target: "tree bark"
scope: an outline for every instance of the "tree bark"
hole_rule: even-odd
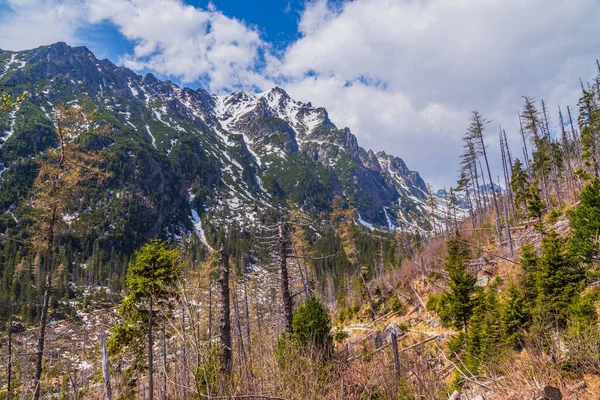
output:
[[[221,306],[220,329],[220,361],[221,383],[221,392],[225,393],[227,382],[231,373],[232,363],[232,342],[230,301],[229,280],[229,257],[225,250],[223,243],[220,250],[221,256],[220,276],[219,280],[221,292]]]
[[[7,393],[6,400],[10,400],[11,392],[12,367],[12,317],[10,317],[8,325],[8,351],[7,374]]]
[[[150,296],[150,316],[148,326],[148,350],[147,348],[148,354],[147,353],[148,362],[149,376],[148,385],[149,395],[148,399],[153,400],[153,396],[154,392],[153,387],[154,387],[153,382],[153,328],[154,318],[153,303],[152,296]]]
[[[45,279],[43,301],[40,319],[40,335],[38,340],[36,366],[34,382],[34,399],[39,400],[41,391],[41,380],[46,329],[50,297],[51,293],[51,272],[53,260],[53,253],[55,233],[54,231],[57,215],[57,205],[54,205],[52,210],[50,222],[48,227],[47,238],[46,256],[44,260],[45,270]],[[55,192],[56,182],[53,187],[52,192]]]
[[[167,400],[167,358],[166,335],[166,323],[163,318],[162,331],[162,352],[163,374],[163,382],[162,399]]]
[[[398,349],[398,345],[397,341],[398,339],[397,335],[395,331],[391,331],[391,341],[394,363],[394,374],[396,381],[397,384],[400,378],[400,366]]]
[[[101,349],[102,371],[103,375],[104,391],[104,400],[112,400],[112,390],[110,381],[109,362],[108,353],[106,343],[106,338],[103,336],[101,336],[100,341]]]
[[[285,330],[288,334],[292,332],[293,304],[289,288],[289,280],[287,266],[287,253],[288,249],[287,234],[287,228],[284,222],[280,222],[278,225],[279,235],[279,249],[280,263],[281,285],[282,299],[283,303],[284,315]]]

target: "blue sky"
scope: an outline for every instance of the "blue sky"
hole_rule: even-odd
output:
[[[491,154],[495,154],[497,125],[505,127],[515,155],[521,151],[516,114],[522,106],[522,94],[545,100],[550,108],[552,129],[557,129],[557,105],[575,107],[579,96],[579,77],[588,80],[595,74],[595,59],[600,57],[600,3],[596,0],[369,0],[212,0],[0,0],[0,49],[21,50],[61,41],[90,47],[96,55],[140,73],[151,72],[187,86],[202,87],[215,94],[239,90],[265,91],[278,84],[296,99],[325,107],[337,127],[349,127],[364,148],[396,154],[437,188],[455,183],[462,138],[471,110],[477,109],[492,122],[487,136]],[[492,163],[499,171],[500,160],[492,159]]]

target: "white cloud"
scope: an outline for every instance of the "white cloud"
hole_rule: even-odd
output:
[[[164,75],[177,77],[185,84],[201,79],[209,83],[210,88],[216,91],[238,87],[250,87],[264,82],[264,78],[255,72],[256,65],[260,62],[258,49],[265,46],[257,31],[235,19],[227,17],[211,6],[206,9],[200,9],[176,0],[88,0],[92,22],[111,21],[126,38],[135,43],[134,53],[125,55],[122,60],[125,65],[134,69],[149,69]]]
[[[308,3],[299,25],[302,37],[288,48],[279,68],[290,84],[291,91],[304,99],[327,107],[336,123],[349,125],[364,147],[385,150],[398,155],[435,184],[452,183],[455,179],[462,134],[467,125],[470,110],[477,108],[496,123],[489,125],[489,139],[493,151],[500,121],[507,128],[515,153],[519,152],[516,114],[521,105],[521,94],[546,98],[554,117],[557,103],[575,105],[579,77],[587,78],[594,68],[600,36],[600,6],[596,0],[528,0],[484,0],[360,0],[346,3],[336,10],[323,0]],[[378,85],[368,85],[363,82],[374,82]]]
[[[308,0],[297,25],[301,37],[280,54],[272,54],[270,45],[261,38],[257,28],[223,14],[211,4],[205,9],[191,6],[180,0],[3,0],[13,10],[0,15],[0,47],[18,49],[59,41],[78,43],[78,31],[85,23],[111,22],[135,47],[119,61],[136,70],[149,70],[187,82],[200,81],[213,92],[247,88],[266,89],[276,83],[288,90],[293,97],[327,108],[333,121],[340,127],[349,126],[363,147],[386,151],[400,157],[435,185],[450,184],[455,180],[462,135],[471,110],[476,108],[495,123],[489,126],[490,146],[494,151],[498,122],[506,126],[515,154],[520,153],[517,113],[523,94],[547,99],[555,127],[557,104],[574,106],[578,95],[578,77],[588,78],[594,69],[600,39],[600,6],[596,0],[362,0],[344,2],[321,0]]]
[[[76,33],[77,29],[85,23],[85,14],[81,12],[81,3],[77,0],[0,0],[0,6],[5,6],[4,10],[0,15],[0,48],[11,50],[19,50],[28,49],[61,41],[77,44],[79,43]]]

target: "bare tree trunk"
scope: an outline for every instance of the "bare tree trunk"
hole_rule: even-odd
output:
[[[51,272],[53,260],[53,256],[55,233],[55,227],[57,216],[57,205],[55,204],[52,210],[50,222],[48,226],[47,239],[46,256],[44,260],[45,270],[45,280],[43,301],[40,319],[40,333],[38,341],[36,367],[34,382],[34,399],[39,400],[41,391],[41,380],[46,329],[48,315],[49,303],[51,292],[51,280],[52,276]],[[54,185],[51,193],[55,192],[56,183]]]
[[[363,282],[364,288],[365,286],[365,291],[367,295],[369,302],[371,314],[373,321],[376,319],[376,312],[370,291],[365,277],[365,273],[361,270],[360,275]]]
[[[579,138],[575,130],[570,108],[571,107],[567,106],[567,110],[569,119],[569,123],[571,130],[572,138],[574,147],[575,157],[577,161],[576,165],[579,169],[583,168],[583,164],[581,151]],[[579,176],[578,181],[580,191],[582,187],[582,181]]]
[[[242,374],[242,365],[246,363],[246,355],[245,353],[243,336],[241,328],[241,324],[239,307],[238,298],[238,292],[234,279],[233,294],[233,305],[234,309],[235,329],[235,333],[237,337],[238,353],[239,364],[240,370],[240,377]]]
[[[397,384],[400,378],[400,371],[399,354],[398,349],[397,336],[396,332],[393,329],[391,332],[391,341],[394,363],[394,372],[395,380],[396,384]]]
[[[249,357],[251,354],[251,328],[250,324],[249,303],[248,299],[247,286],[246,277],[244,274],[243,285],[244,292],[245,312],[246,325],[247,345],[247,350]]]
[[[480,221],[483,216],[484,210],[486,207],[485,200],[482,195],[479,180],[479,175],[477,165],[477,161],[475,158],[473,161],[473,169],[475,181],[475,185],[476,197],[478,202],[478,206],[480,211]]]
[[[209,276],[209,295],[208,316],[208,335],[209,337],[208,346],[209,350],[211,348],[212,338],[212,278],[213,277]]]
[[[522,122],[521,115],[522,114],[518,113],[520,125],[520,130],[524,147],[524,160],[526,168],[528,172],[528,175],[531,179],[531,170],[529,160],[529,154],[526,142],[525,134],[523,128]]]
[[[288,244],[286,235],[287,233],[287,229],[284,222],[280,222],[278,225],[279,233],[279,251],[280,263],[281,285],[282,298],[283,302],[285,329],[287,333],[291,333],[292,331],[293,306],[292,299],[289,289],[289,280],[287,268],[287,258]]]
[[[566,164],[567,168],[566,175],[567,173],[566,181],[569,193],[574,194],[575,192],[574,182],[573,159],[574,154],[571,150],[567,133],[564,124],[564,120],[561,108],[559,107],[559,117],[561,129],[561,139],[563,148],[564,160]]]
[[[511,154],[509,144],[507,140],[506,132],[503,128],[503,133],[504,141],[506,149],[506,153],[507,155],[510,175],[512,175],[512,169],[513,163]]]
[[[471,219],[473,229],[475,229],[475,218],[473,210],[472,203],[470,198],[470,194],[468,186],[468,181],[467,184],[465,186],[465,194],[468,207],[469,211],[469,215]]]
[[[167,400],[167,358],[166,335],[166,323],[163,318],[162,331],[162,364],[163,369],[162,374],[163,382],[162,399]]]
[[[151,295],[150,297],[150,317],[148,325],[148,354],[147,356],[148,360],[149,378],[148,382],[149,400],[153,400],[154,391],[153,378],[153,325],[154,319],[153,300]]]
[[[223,243],[220,250],[221,256],[220,276],[219,279],[221,290],[221,307],[220,330],[220,360],[221,382],[221,392],[224,393],[231,373],[232,363],[232,344],[230,306],[229,279],[229,257],[225,250]]]
[[[101,351],[102,369],[104,388],[104,400],[112,400],[112,390],[110,380],[109,362],[109,358],[107,349],[106,344],[106,338],[102,335],[100,339]]]
[[[7,391],[6,400],[10,400],[11,392],[12,367],[12,329],[13,331],[12,322],[12,315],[9,319],[8,328],[8,351],[7,374]]]
[[[507,204],[508,196],[505,196],[504,199],[503,204],[503,208],[505,224],[506,233],[507,241],[509,245],[509,253],[510,257],[514,257],[514,250],[512,241],[512,237],[510,229],[509,216],[507,208]]]

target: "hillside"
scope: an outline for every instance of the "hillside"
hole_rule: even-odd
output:
[[[559,129],[551,129],[546,103],[525,97],[520,117],[524,159],[514,158],[503,128],[498,136],[500,154],[492,153],[486,118],[473,110],[466,131],[457,184],[434,193],[400,158],[363,149],[349,129],[337,129],[324,109],[294,100],[280,87],[261,93],[238,92],[217,96],[200,89],[185,88],[96,59],[88,49],[59,43],[23,52],[0,52],[0,83],[9,89],[0,109],[0,209],[0,360],[6,360],[7,369],[0,369],[0,398],[181,399],[434,399],[469,400],[532,399],[597,399],[600,388],[600,278],[600,75],[587,89],[582,86],[577,129],[568,108],[568,124],[559,108]],[[501,159],[504,190],[492,180],[491,157]]]
[[[280,87],[258,94],[242,92],[221,96],[212,95],[201,89],[181,88],[169,81],[160,81],[151,74],[142,77],[125,68],[118,67],[106,60],[98,60],[87,48],[57,44],[28,51],[0,53],[0,83],[14,86],[8,92],[16,93],[29,92],[27,100],[2,119],[3,144],[0,150],[6,181],[25,174],[30,164],[22,163],[52,144],[52,114],[54,105],[77,105],[97,112],[97,122],[111,125],[112,133],[105,145],[122,161],[111,168],[119,178],[108,183],[104,191],[110,191],[103,213],[106,217],[100,230],[109,225],[123,228],[119,231],[111,230],[111,236],[123,238],[130,248],[168,228],[176,232],[189,230],[193,221],[192,210],[216,224],[215,217],[226,219],[236,217],[257,218],[291,201],[309,213],[328,213],[333,197],[340,194],[354,204],[366,224],[402,230],[429,229],[424,202],[428,190],[418,173],[409,170],[399,157],[363,150],[349,129],[339,129],[330,121],[326,110],[293,100]],[[147,203],[149,199],[153,206],[136,210],[137,226],[121,223],[120,216],[110,211],[127,208],[129,203]],[[2,193],[4,210],[14,210],[18,220],[18,200],[31,182],[23,181],[19,193]],[[123,229],[144,233],[131,244]],[[135,198],[128,201],[118,196],[127,193]]]

